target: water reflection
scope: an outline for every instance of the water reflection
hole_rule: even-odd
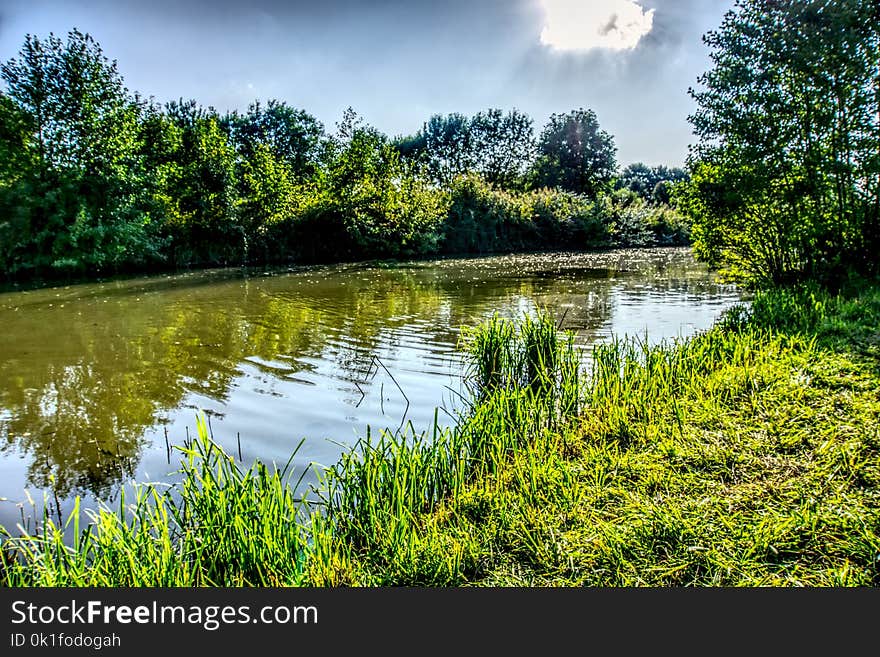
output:
[[[426,428],[458,377],[460,364],[456,349],[459,330],[497,311],[512,316],[541,307],[550,308],[584,345],[613,333],[648,332],[655,339],[705,328],[737,298],[734,290],[720,285],[682,249],[581,255],[558,254],[430,261],[387,266],[343,265],[246,277],[236,271],[218,271],[1,294],[0,311],[4,335],[0,365],[0,498],[21,499],[23,486],[54,489],[62,497],[81,492],[107,496],[129,477],[162,476],[167,472],[164,429],[179,443],[197,408],[210,412],[217,439],[235,448],[240,435],[245,459],[285,460],[301,437],[310,439],[299,459],[333,462],[340,448],[334,441],[352,442],[367,426],[395,426],[403,416]],[[8,522],[9,512],[0,509],[0,522]]]

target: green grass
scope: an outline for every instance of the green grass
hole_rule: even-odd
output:
[[[141,486],[132,505],[95,513],[75,511],[68,523],[81,523],[83,513],[94,524],[68,528],[78,538],[70,545],[48,516],[37,533],[6,538],[4,576],[6,585],[274,585],[455,586],[476,585],[579,586],[878,586],[880,576],[880,286],[864,284],[857,290],[839,296],[808,288],[757,293],[750,306],[733,310],[717,327],[688,340],[656,346],[634,339],[618,339],[593,349],[590,372],[579,372],[570,336],[560,335],[547,315],[516,323],[496,317],[464,334],[474,397],[456,426],[421,435],[410,432],[370,434],[328,471],[310,506],[299,500],[286,470],[272,472],[259,464],[244,472],[200,431],[196,445],[184,453],[184,482],[173,493]]]
[[[355,542],[338,534],[341,557],[331,562],[311,560],[310,579],[319,584],[403,585],[650,586],[877,586],[880,581],[880,290],[876,286],[851,295],[835,296],[808,289],[758,293],[750,307],[734,310],[715,328],[690,340],[653,347],[640,340],[618,340],[594,348],[591,371],[578,388],[578,407],[547,406],[547,396],[534,395],[525,359],[528,330],[495,318],[470,335],[472,374],[482,401],[446,440],[480,436],[470,454],[472,476],[425,504],[376,505],[382,510],[364,525],[374,531]],[[405,462],[413,452],[402,451],[377,463]],[[454,454],[460,448],[443,441]],[[355,491],[361,482],[347,480]]]
[[[259,463],[244,471],[210,439],[204,422],[200,420],[194,444],[181,449],[182,484],[172,489],[151,484],[137,486],[132,500],[121,496],[117,509],[81,510],[78,503],[62,527],[45,512],[36,532],[6,538],[4,545],[3,583],[9,586],[262,586],[302,584],[307,545],[303,503],[294,496],[288,467],[274,471]],[[65,540],[65,530],[69,530],[73,540]]]
[[[328,471],[324,489],[323,531],[312,534],[320,557],[310,560],[310,581],[317,584],[442,585],[461,580],[461,573],[467,569],[468,557],[457,537],[440,536],[419,520],[443,505],[444,500],[456,498],[471,485],[504,469],[513,457],[543,434],[558,429],[578,394],[577,379],[570,374],[577,371],[577,357],[569,338],[561,341],[550,318],[544,315],[518,325],[497,316],[465,334],[465,348],[471,356],[471,372],[476,388],[473,405],[451,431],[435,429],[432,435],[382,433],[373,441],[369,436]]]

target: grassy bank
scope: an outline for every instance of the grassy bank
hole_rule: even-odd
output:
[[[373,435],[328,472],[321,491],[308,496],[315,504],[302,502],[287,472],[272,472],[259,465],[243,472],[202,434],[184,458],[185,481],[175,495],[146,485],[131,507],[97,512],[72,547],[65,546],[60,529],[46,516],[38,535],[5,540],[6,585],[524,585],[880,585],[880,286],[866,286],[836,297],[811,289],[757,293],[750,310],[738,309],[712,330],[684,342],[655,347],[627,340],[595,347],[587,375],[577,370],[574,351],[546,319],[514,326],[497,319],[469,333],[471,354],[472,407],[454,428],[422,436]]]

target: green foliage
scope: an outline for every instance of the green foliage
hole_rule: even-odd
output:
[[[144,262],[156,256],[151,243],[155,227],[142,209],[142,170],[137,160],[139,107],[125,89],[114,62],[109,62],[96,42],[90,36],[73,29],[65,42],[51,34],[45,41],[28,34],[19,56],[2,65],[2,75],[7,87],[3,103],[4,142],[17,172],[5,172],[0,206],[16,207],[8,228],[0,234],[0,258],[8,272],[85,271],[115,269],[131,261]]]
[[[704,40],[711,47],[712,69],[700,78],[701,88],[692,92],[699,109],[690,119],[700,140],[691,155],[692,182],[681,192],[684,207],[693,220],[697,252],[733,278],[757,284],[780,283],[811,276],[833,279],[853,265],[864,272],[876,271],[880,229],[880,98],[877,94],[877,70],[880,59],[880,11],[876,4],[852,0],[818,0],[800,1],[740,0],[717,31],[710,32]]]
[[[625,188],[637,194],[645,200],[660,204],[670,204],[670,190],[678,183],[687,180],[688,176],[687,172],[679,168],[670,168],[662,165],[650,167],[643,163],[639,162],[627,166],[619,175],[616,181],[617,188]]]
[[[289,165],[278,157],[269,145],[260,143],[255,146],[249,158],[242,160],[239,176],[239,192],[235,210],[236,222],[241,231],[244,245],[243,262],[248,262],[248,251],[257,244],[265,250],[269,248],[268,235],[271,228],[291,219],[294,213],[295,190]]]
[[[616,169],[616,150],[611,135],[600,129],[595,112],[581,108],[565,114],[553,114],[541,133],[537,147],[538,155],[532,174],[535,186],[558,188],[594,198],[610,184]]]
[[[221,122],[228,133],[240,158],[245,161],[250,160],[259,148],[268,147],[275,159],[285,163],[291,175],[297,179],[308,178],[314,174],[319,166],[320,149],[324,134],[323,125],[306,112],[289,106],[285,103],[272,99],[264,107],[258,102],[251,104],[245,114],[233,112],[224,117]]]
[[[642,247],[652,245],[686,245],[690,243],[690,231],[685,217],[669,205],[664,203],[653,203],[645,200],[634,192],[624,189],[619,189],[609,198],[603,199],[607,207],[606,212],[612,216],[609,231],[615,244],[619,246]]]
[[[458,113],[431,116],[417,135],[397,140],[394,147],[407,159],[416,159],[425,164],[428,173],[437,184],[450,185],[458,177],[474,172],[494,186],[505,189],[520,189],[524,187],[526,171],[534,156],[533,122],[531,118],[515,109],[505,114],[501,109],[493,108],[468,117]]]
[[[461,114],[455,113],[444,116],[435,114],[426,122],[420,134],[409,144],[416,147],[421,158],[425,161],[429,175],[440,184],[449,184],[457,177],[463,175],[472,170],[475,164],[475,149],[469,119]]]
[[[139,269],[280,262],[413,257],[441,251],[451,253],[599,248],[606,246],[681,243],[688,233],[673,225],[677,215],[667,210],[667,187],[656,185],[655,210],[634,211],[607,196],[615,166],[613,140],[599,128],[594,112],[582,110],[552,117],[536,146],[532,118],[517,110],[490,109],[468,117],[461,114],[433,115],[418,134],[393,140],[364,124],[350,107],[331,136],[313,116],[274,99],[222,115],[189,99],[158,105],[128,93],[116,68],[90,36],[73,30],[66,40],[28,36],[19,55],[2,66],[6,90],[0,94],[0,266],[6,278],[89,276]],[[658,166],[652,173],[673,175]]]
[[[503,189],[523,188],[526,169],[533,157],[534,143],[532,119],[515,109],[505,114],[499,109],[491,109],[484,112],[479,112],[471,119],[470,126],[475,153],[475,171],[491,184]]]
[[[578,372],[582,362],[548,316],[515,323],[495,317],[464,334],[476,393],[454,427],[414,435],[411,429],[367,437],[326,471],[315,498],[319,512],[298,498],[287,469],[270,470],[258,464],[244,472],[209,439],[203,422],[195,444],[183,451],[183,482],[167,492],[152,486],[139,487],[133,504],[91,512],[74,509],[65,530],[45,514],[39,531],[4,538],[0,576],[7,586],[361,585],[700,586],[877,586],[880,582],[880,441],[876,328],[880,322],[880,293],[876,284],[858,283],[846,294],[832,295],[815,287],[760,292],[712,329],[685,341],[652,345],[647,340],[619,339],[594,346],[586,378]]]
[[[485,253],[507,249],[521,249],[530,242],[535,244],[528,216],[528,210],[523,196],[494,188],[475,175],[469,175],[456,178],[451,185],[449,210],[444,226],[442,249],[448,253]]]
[[[7,557],[0,570],[0,581],[9,586],[99,587],[104,586],[284,586],[302,583],[307,534],[302,522],[309,512],[293,492],[300,482],[290,483],[290,464],[279,470],[258,463],[244,471],[209,438],[205,422],[200,419],[195,443],[182,449],[181,484],[166,490],[155,484],[137,485],[132,502],[122,495],[117,510],[104,506],[96,510],[82,510],[79,501],[64,524],[56,523],[46,511],[36,531],[7,539],[3,546]],[[65,531],[72,532],[73,543],[65,542]]]
[[[259,102],[251,104],[245,114],[229,113],[220,120],[235,153],[234,221],[242,240],[242,262],[246,263],[257,253],[265,263],[276,259],[290,248],[284,239],[294,220],[302,215],[311,203],[304,197],[310,194],[321,169],[320,159],[324,136],[323,127],[312,115],[271,99],[264,108]]]
[[[29,136],[33,130],[29,114],[24,111],[7,95],[0,93],[0,218],[0,266],[5,272],[15,273],[28,266],[31,247],[34,237],[31,231],[30,195],[35,182],[33,173],[36,169],[35,154],[29,147]]]
[[[526,201],[538,240],[548,248],[575,250],[605,248],[613,245],[606,204],[601,200],[591,201],[583,196],[559,190],[542,188],[526,193]]]
[[[217,113],[200,107],[194,100],[168,102],[163,111],[153,110],[150,121],[158,125],[149,125],[150,135],[161,140],[150,144],[145,158],[154,174],[154,205],[158,210],[164,230],[170,241],[170,257],[174,264],[237,262],[236,253],[242,234],[235,225],[233,207],[235,196],[235,153]]]
[[[450,187],[450,202],[441,249],[449,253],[520,251],[538,248],[578,250],[623,246],[683,245],[689,243],[690,232],[684,217],[669,205],[648,203],[632,192],[620,190],[612,194],[602,194],[594,200],[569,192],[544,188],[526,192],[514,192],[497,189],[474,175],[457,178]]]
[[[300,257],[312,260],[354,259],[366,257],[404,257],[436,251],[437,229],[445,213],[445,195],[428,184],[422,176],[419,163],[402,159],[399,152],[386,137],[371,127],[363,127],[354,112],[348,112],[339,128],[338,134],[324,146],[324,175],[320,182],[318,197],[295,227]]]

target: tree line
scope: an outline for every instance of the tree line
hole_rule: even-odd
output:
[[[861,0],[738,0],[719,28],[705,35],[713,66],[691,92],[699,107],[690,119],[698,138],[689,155],[690,182],[679,189],[680,206],[691,219],[696,254],[732,278],[755,284],[781,284],[810,278],[834,284],[853,272],[863,275],[877,274],[880,249],[880,3]]]
[[[252,103],[246,111],[221,113],[187,99],[161,104],[128,90],[116,66],[91,36],[74,28],[66,38],[27,36],[19,53],[0,68],[6,89],[0,92],[0,269],[9,280],[40,276],[91,275],[123,271],[200,265],[322,261],[554,248],[580,249],[621,245],[684,244],[690,239],[686,220],[670,206],[670,186],[688,177],[683,170],[634,164],[619,171],[613,137],[601,129],[594,111],[583,109],[553,115],[537,136],[533,120],[522,112],[491,109],[469,117],[461,114],[434,115],[414,135],[390,137],[370,126],[349,108],[331,133],[312,115],[278,100]]]

